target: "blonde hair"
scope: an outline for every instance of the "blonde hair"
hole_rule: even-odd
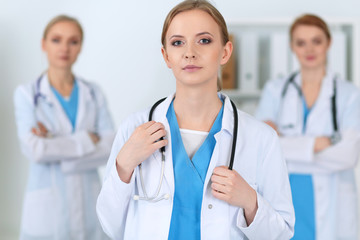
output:
[[[290,28],[289,35],[290,33],[290,38],[292,41],[292,36],[294,31],[296,28],[297,27],[301,25],[314,26],[320,28],[325,34],[328,40],[331,40],[331,35],[328,27],[325,21],[319,17],[315,15],[309,14],[304,14],[295,19]]]
[[[77,19],[66,15],[59,15],[50,20],[50,21],[46,26],[43,35],[43,39],[46,39],[48,33],[52,27],[56,24],[60,22],[71,22],[75,24],[78,28],[80,32],[81,37],[81,41],[83,41],[83,30],[81,25]]]
[[[219,26],[221,34],[221,38],[223,46],[229,41],[229,36],[227,26],[225,21],[221,13],[210,3],[206,0],[185,0],[177,5],[170,11],[165,19],[163,26],[161,38],[161,42],[164,49],[166,49],[166,35],[169,27],[174,17],[180,13],[192,10],[200,10],[205,12],[209,14]],[[222,83],[219,76],[217,81],[218,91],[220,91],[222,87]]]

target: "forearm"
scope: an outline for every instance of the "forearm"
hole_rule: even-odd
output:
[[[109,134],[100,136],[100,141],[96,145],[96,149],[92,153],[85,155],[81,157],[69,159],[65,159],[61,161],[61,168],[63,172],[76,172],[89,170],[98,168],[106,164],[108,158],[111,150],[111,144],[113,140],[114,134],[109,132]]]
[[[21,138],[21,143],[25,154],[30,155],[29,157],[38,163],[58,162],[62,159],[66,159],[77,158],[88,154],[94,151],[96,147],[92,142],[87,132],[83,131],[68,136],[64,136],[48,138],[39,137],[29,132],[27,135]]]
[[[280,139],[280,143],[283,154],[286,161],[291,162],[295,161],[296,162],[303,162],[308,163],[313,161],[314,157],[314,155],[315,137],[301,136],[291,137],[281,136]]]

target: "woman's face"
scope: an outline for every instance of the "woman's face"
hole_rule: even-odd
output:
[[[219,67],[227,62],[231,54],[232,48],[231,41],[223,45],[219,26],[209,14],[200,10],[190,10],[179,14],[175,16],[169,26],[166,36],[166,45],[162,49],[163,56],[168,67],[172,69],[174,75],[177,80],[177,87],[182,86],[200,87],[207,83],[216,86]]]
[[[302,69],[311,69],[322,68],[326,66],[326,62],[327,52],[329,48],[330,44],[330,40],[326,36],[324,31],[318,27],[309,25],[298,25],[294,30],[292,35],[292,39],[291,46],[298,59]]]
[[[50,28],[47,34],[45,39],[42,40],[42,47],[43,51],[47,53],[48,60],[51,67],[63,69],[69,69],[73,64],[76,60],[79,53],[81,49],[82,41],[81,43],[82,38],[81,33],[77,25],[70,21],[63,21],[55,24]]]

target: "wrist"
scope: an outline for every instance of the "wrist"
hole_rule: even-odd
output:
[[[246,220],[246,222],[248,226],[252,223],[254,219],[258,208],[257,199],[257,194],[255,190],[253,188],[252,191],[250,195],[250,198],[246,206],[244,206],[244,216]]]
[[[251,193],[249,194],[249,198],[246,205],[244,205],[244,211],[250,213],[255,211],[256,213],[257,207],[257,194],[255,190],[251,188]]]
[[[127,162],[121,161],[120,162],[118,156],[116,159],[116,167],[118,174],[120,178],[123,182],[129,183],[132,175],[135,168],[131,165],[125,163]]]

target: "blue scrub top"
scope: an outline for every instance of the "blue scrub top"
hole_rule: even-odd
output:
[[[295,223],[295,230],[294,237],[291,239],[298,240],[315,240],[316,233],[315,218],[314,192],[312,175],[308,174],[290,174],[289,178],[291,187],[293,202],[295,213],[296,220]],[[307,119],[309,114],[311,110],[307,105],[305,100],[303,96],[302,100],[304,117],[303,118],[303,134],[306,130]]]
[[[184,147],[172,102],[167,113],[167,117],[170,127],[173,152],[172,150],[174,173],[175,189],[172,214],[168,240],[169,239],[174,240],[200,240],[201,238],[200,224],[201,218],[201,210],[204,184],[208,168],[216,142],[214,135],[221,130],[223,111],[223,105],[205,141],[197,151],[191,161],[188,156]]]
[[[78,104],[78,85],[76,80],[75,79],[74,84],[70,97],[67,99],[64,98],[55,88],[51,86],[51,88],[56,97],[61,105],[68,118],[72,125],[73,129],[74,132],[75,128],[77,114]]]

